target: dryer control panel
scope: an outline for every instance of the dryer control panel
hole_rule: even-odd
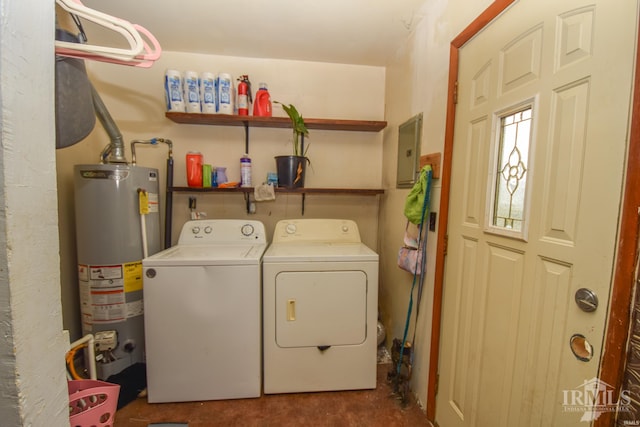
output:
[[[180,234],[178,245],[201,244],[236,243],[267,243],[265,228],[262,222],[258,221],[215,219],[213,220],[192,220],[185,223]]]
[[[332,219],[296,219],[294,220],[282,220],[277,223],[274,231],[273,242],[325,242],[348,243],[360,243],[361,239],[357,225],[354,221],[350,220]]]

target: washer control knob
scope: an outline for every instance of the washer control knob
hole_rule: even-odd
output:
[[[288,234],[294,234],[297,230],[296,224],[290,223],[286,225],[285,230]]]
[[[254,233],[254,229],[253,225],[249,224],[246,224],[241,227],[241,233],[245,236],[250,236]]]
[[[212,228],[211,226],[207,226],[204,228],[204,232],[207,234],[210,234],[212,232]]]
[[[200,227],[196,226],[192,228],[192,233],[194,234],[198,234],[200,231]]]

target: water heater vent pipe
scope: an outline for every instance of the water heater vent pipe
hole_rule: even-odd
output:
[[[100,163],[127,163],[125,155],[123,137],[116,124],[112,118],[101,98],[93,85],[91,83],[91,87],[93,103],[96,115],[109,137],[111,142],[104,148],[100,156]]]

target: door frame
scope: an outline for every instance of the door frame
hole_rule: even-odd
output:
[[[619,395],[623,379],[626,356],[626,346],[631,319],[631,304],[635,281],[634,277],[636,257],[638,252],[640,193],[640,186],[632,185],[640,181],[640,72],[640,56],[637,49],[640,44],[640,35],[636,43],[636,65],[634,78],[632,106],[627,165],[622,204],[611,295],[599,375],[600,379],[615,388],[615,396]],[[496,0],[451,41],[450,49],[449,69],[444,148],[441,178],[441,193],[435,269],[430,355],[430,360],[428,372],[426,412],[428,420],[435,423],[435,413],[442,319],[442,300],[447,242],[448,236],[447,232],[449,211],[450,189],[458,73],[460,48],[517,0]],[[594,422],[594,427],[604,427],[612,424],[615,413],[605,412]]]

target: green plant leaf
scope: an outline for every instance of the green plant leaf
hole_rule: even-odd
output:
[[[308,137],[309,133],[303,118],[293,104],[285,104],[275,100],[274,103],[280,104],[291,120],[293,131],[293,152],[295,156],[300,155],[305,156],[308,149],[308,145],[302,153],[301,135]]]

